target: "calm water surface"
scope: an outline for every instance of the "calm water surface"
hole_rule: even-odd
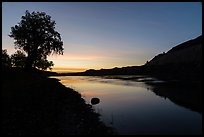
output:
[[[57,78],[61,80],[61,83],[68,87],[72,88],[81,93],[83,98],[85,99],[87,103],[90,103],[91,98],[96,97],[100,98],[100,103],[93,106],[96,112],[101,113],[101,120],[105,122],[106,125],[114,127],[117,133],[122,135],[133,134],[202,134],[202,115],[199,113],[175,104],[167,98],[163,98],[157,95],[151,91],[152,87],[148,85],[143,82],[138,82],[121,80],[117,79],[106,79],[101,77],[85,76],[58,76]]]

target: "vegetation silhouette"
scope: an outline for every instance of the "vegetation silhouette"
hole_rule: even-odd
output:
[[[102,134],[106,135],[113,134],[113,129],[107,126],[101,121],[98,113],[95,113],[91,105],[85,103],[85,101],[78,92],[64,86],[57,79],[49,78],[47,77],[55,74],[55,72],[43,71],[49,68],[50,70],[54,63],[47,60],[47,56],[54,54],[58,54],[63,55],[63,43],[60,35],[55,29],[55,21],[51,20],[51,17],[43,12],[32,12],[26,11],[25,16],[22,16],[21,22],[11,28],[11,33],[9,36],[14,39],[15,48],[18,49],[15,53],[9,56],[6,49],[2,51],[2,99],[1,101],[2,105],[1,109],[2,114],[1,131],[1,135],[87,135],[94,134],[92,135]]]
[[[51,16],[45,14],[47,13],[43,12],[33,12],[31,13],[27,10],[25,13],[25,15],[21,17],[21,21],[16,25],[13,27],[11,27],[11,31],[9,36],[14,39],[15,48],[25,51],[27,55],[25,65],[26,70],[30,70],[33,67],[41,66],[42,62],[46,64],[48,64],[52,66],[53,63],[46,60],[48,55],[55,54],[63,55],[63,49],[64,51],[63,44],[60,34],[56,31],[55,30],[55,21],[51,20]]]
[[[12,66],[11,61],[11,59],[9,55],[8,54],[6,49],[2,50],[2,67],[11,67]]]
[[[10,56],[7,54],[7,50],[6,49],[2,50],[2,69],[3,67],[8,69],[8,67],[14,67],[22,69],[25,68],[26,58],[26,57],[25,53],[19,50],[18,50],[13,54]],[[47,70],[49,67],[50,71],[54,65],[55,64],[51,61],[46,60],[48,59],[38,59],[40,60],[36,60],[33,65],[34,67],[35,68],[39,69],[40,70]],[[31,70],[35,71],[35,69],[34,69]]]
[[[13,67],[17,67],[24,68],[25,67],[26,57],[26,56],[22,51],[18,50],[13,54],[11,56],[12,65]]]

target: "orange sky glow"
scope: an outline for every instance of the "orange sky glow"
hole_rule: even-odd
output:
[[[82,72],[88,69],[84,68],[70,68],[66,67],[66,68],[55,67],[51,70],[54,72],[62,73],[67,72]]]

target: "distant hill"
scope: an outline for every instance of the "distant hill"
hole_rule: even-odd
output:
[[[143,73],[143,66],[126,66],[128,67],[117,68],[117,67],[112,69],[108,69],[92,70],[88,70],[84,72],[83,73],[87,75],[135,75]]]
[[[71,76],[81,75],[88,76],[97,76],[112,75],[137,75],[143,73],[142,71],[144,70],[143,67],[144,66],[126,66],[128,67],[117,68],[117,67],[110,69],[103,69],[97,70],[91,69],[87,70],[84,72],[68,73],[61,73],[57,75],[64,76],[68,75]]]
[[[176,46],[171,49],[166,53],[159,54],[155,56],[155,57],[145,64],[141,66],[130,66],[119,68],[106,69],[94,70],[95,69],[86,70],[85,72],[75,73],[59,74],[62,75],[84,75],[91,76],[112,75],[150,75],[164,79],[169,80],[191,80],[189,81],[196,80],[201,81],[202,79],[201,74],[202,76],[202,36],[200,36],[196,38],[185,42]]]
[[[161,76],[164,78],[169,79],[167,78],[174,79],[180,79],[185,80],[186,78],[190,80],[201,80],[202,70],[202,36],[200,36],[196,38],[185,42],[174,47],[166,53],[163,53],[156,56],[151,60],[147,63],[145,65],[145,70],[146,74],[152,74]]]
[[[150,61],[145,65],[149,66],[155,65],[159,65],[180,64],[178,65],[186,64],[191,65],[189,64],[196,65],[202,65],[200,64],[202,61],[202,36],[200,36],[192,40],[187,41],[174,47],[166,53],[163,53],[156,56]]]

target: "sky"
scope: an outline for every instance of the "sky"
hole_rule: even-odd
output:
[[[2,2],[2,49],[7,49],[9,55],[13,54],[16,50],[14,47],[14,40],[8,36],[11,30],[11,27],[18,24],[27,9],[31,12],[35,11],[46,12],[56,23],[56,30],[61,34],[64,50],[64,55],[53,55],[48,57],[48,60],[52,60],[55,65],[52,71],[65,72],[76,72],[83,71],[87,69],[95,69],[142,65],[153,58],[156,55],[169,50],[173,47],[188,40],[195,38],[202,34],[202,4],[198,2],[122,2]]]

